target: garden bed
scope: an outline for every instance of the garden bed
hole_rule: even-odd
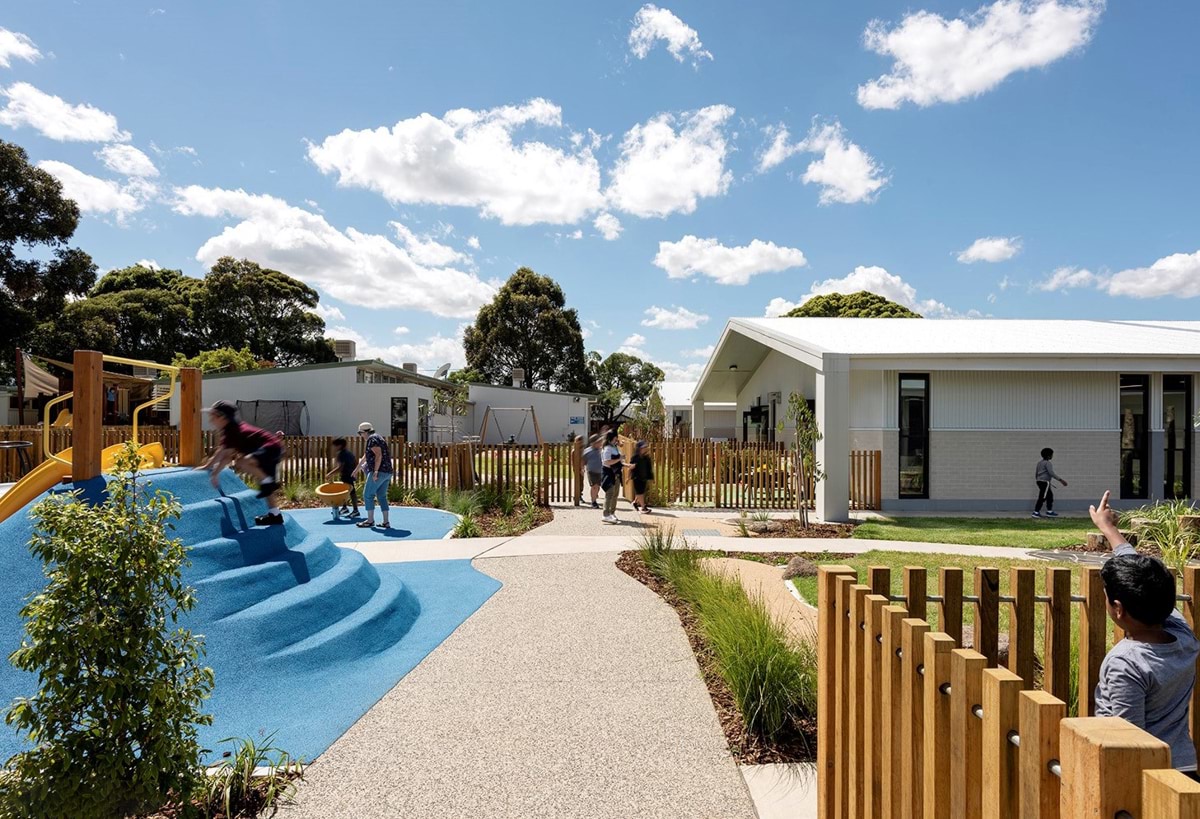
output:
[[[807,762],[815,760],[817,723],[815,713],[799,720],[799,731],[791,732],[779,741],[768,744],[748,731],[732,690],[720,673],[716,655],[701,626],[697,613],[690,604],[679,596],[672,584],[651,572],[638,551],[625,551],[618,557],[617,566],[628,575],[647,586],[675,609],[695,655],[731,753],[740,764],[752,764]],[[701,553],[707,557],[732,557],[757,560],[770,564],[785,563],[794,555],[784,554],[729,553],[715,550]]]
[[[812,522],[805,528],[798,519],[790,518],[773,518],[769,521],[761,521],[752,519],[744,520],[734,518],[726,521],[732,525],[737,526],[741,523],[745,524],[749,537],[760,538],[851,538],[857,523],[822,523]]]

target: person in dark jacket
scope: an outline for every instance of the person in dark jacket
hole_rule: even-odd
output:
[[[631,475],[633,483],[635,496],[634,501],[634,507],[642,513],[648,513],[652,511],[646,504],[645,496],[648,488],[648,483],[654,479],[653,466],[648,443],[644,441],[637,441],[635,453],[631,461],[632,471]]]
[[[209,459],[198,468],[210,471],[212,486],[218,486],[220,472],[230,464],[257,479],[260,485],[257,497],[267,499],[268,513],[255,518],[256,525],[282,525],[284,521],[274,496],[281,487],[276,477],[276,469],[283,455],[283,444],[278,436],[240,420],[237,406],[227,401],[217,401],[208,409],[210,422],[221,434],[219,446]]]

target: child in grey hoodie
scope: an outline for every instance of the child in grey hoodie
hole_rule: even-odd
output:
[[[1042,517],[1041,510],[1045,504],[1047,517],[1057,517],[1057,513],[1053,511],[1054,500],[1052,481],[1058,481],[1064,488],[1068,485],[1067,481],[1060,478],[1055,472],[1051,463],[1054,453],[1051,448],[1043,448],[1040,453],[1042,458],[1037,464],[1035,471],[1035,481],[1038,488],[1038,497],[1031,517],[1038,518]]]

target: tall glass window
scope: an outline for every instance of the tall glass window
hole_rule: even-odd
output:
[[[1148,474],[1149,470],[1148,431],[1149,375],[1120,375],[1120,414],[1119,418],[1120,440],[1120,496],[1124,499],[1144,499],[1148,497]]]
[[[928,498],[929,453],[929,374],[901,374],[899,396],[899,497],[904,498]]]
[[[1192,399],[1193,378],[1189,375],[1163,375],[1164,476],[1163,498],[1178,499],[1191,497],[1193,408]]]
[[[391,397],[391,435],[395,437],[401,436],[408,437],[408,397]]]

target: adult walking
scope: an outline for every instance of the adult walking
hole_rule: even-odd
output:
[[[591,506],[595,509],[599,509],[598,496],[603,479],[603,457],[602,452],[603,440],[600,435],[596,434],[589,437],[589,445],[583,451],[582,461],[589,485]]]
[[[390,529],[388,500],[387,495],[393,471],[393,466],[387,442],[383,436],[377,433],[370,422],[363,422],[359,425],[358,436],[366,437],[365,456],[358,469],[367,476],[364,491],[364,502],[367,518],[356,525],[360,528],[375,527],[374,510],[377,499],[381,510],[383,529]]]
[[[606,436],[602,454],[603,477],[601,487],[605,493],[605,499],[602,518],[602,522],[608,524],[616,524],[620,522],[615,513],[619,493],[623,478],[623,470],[624,464],[623,457],[617,445],[617,433],[611,430]]]

